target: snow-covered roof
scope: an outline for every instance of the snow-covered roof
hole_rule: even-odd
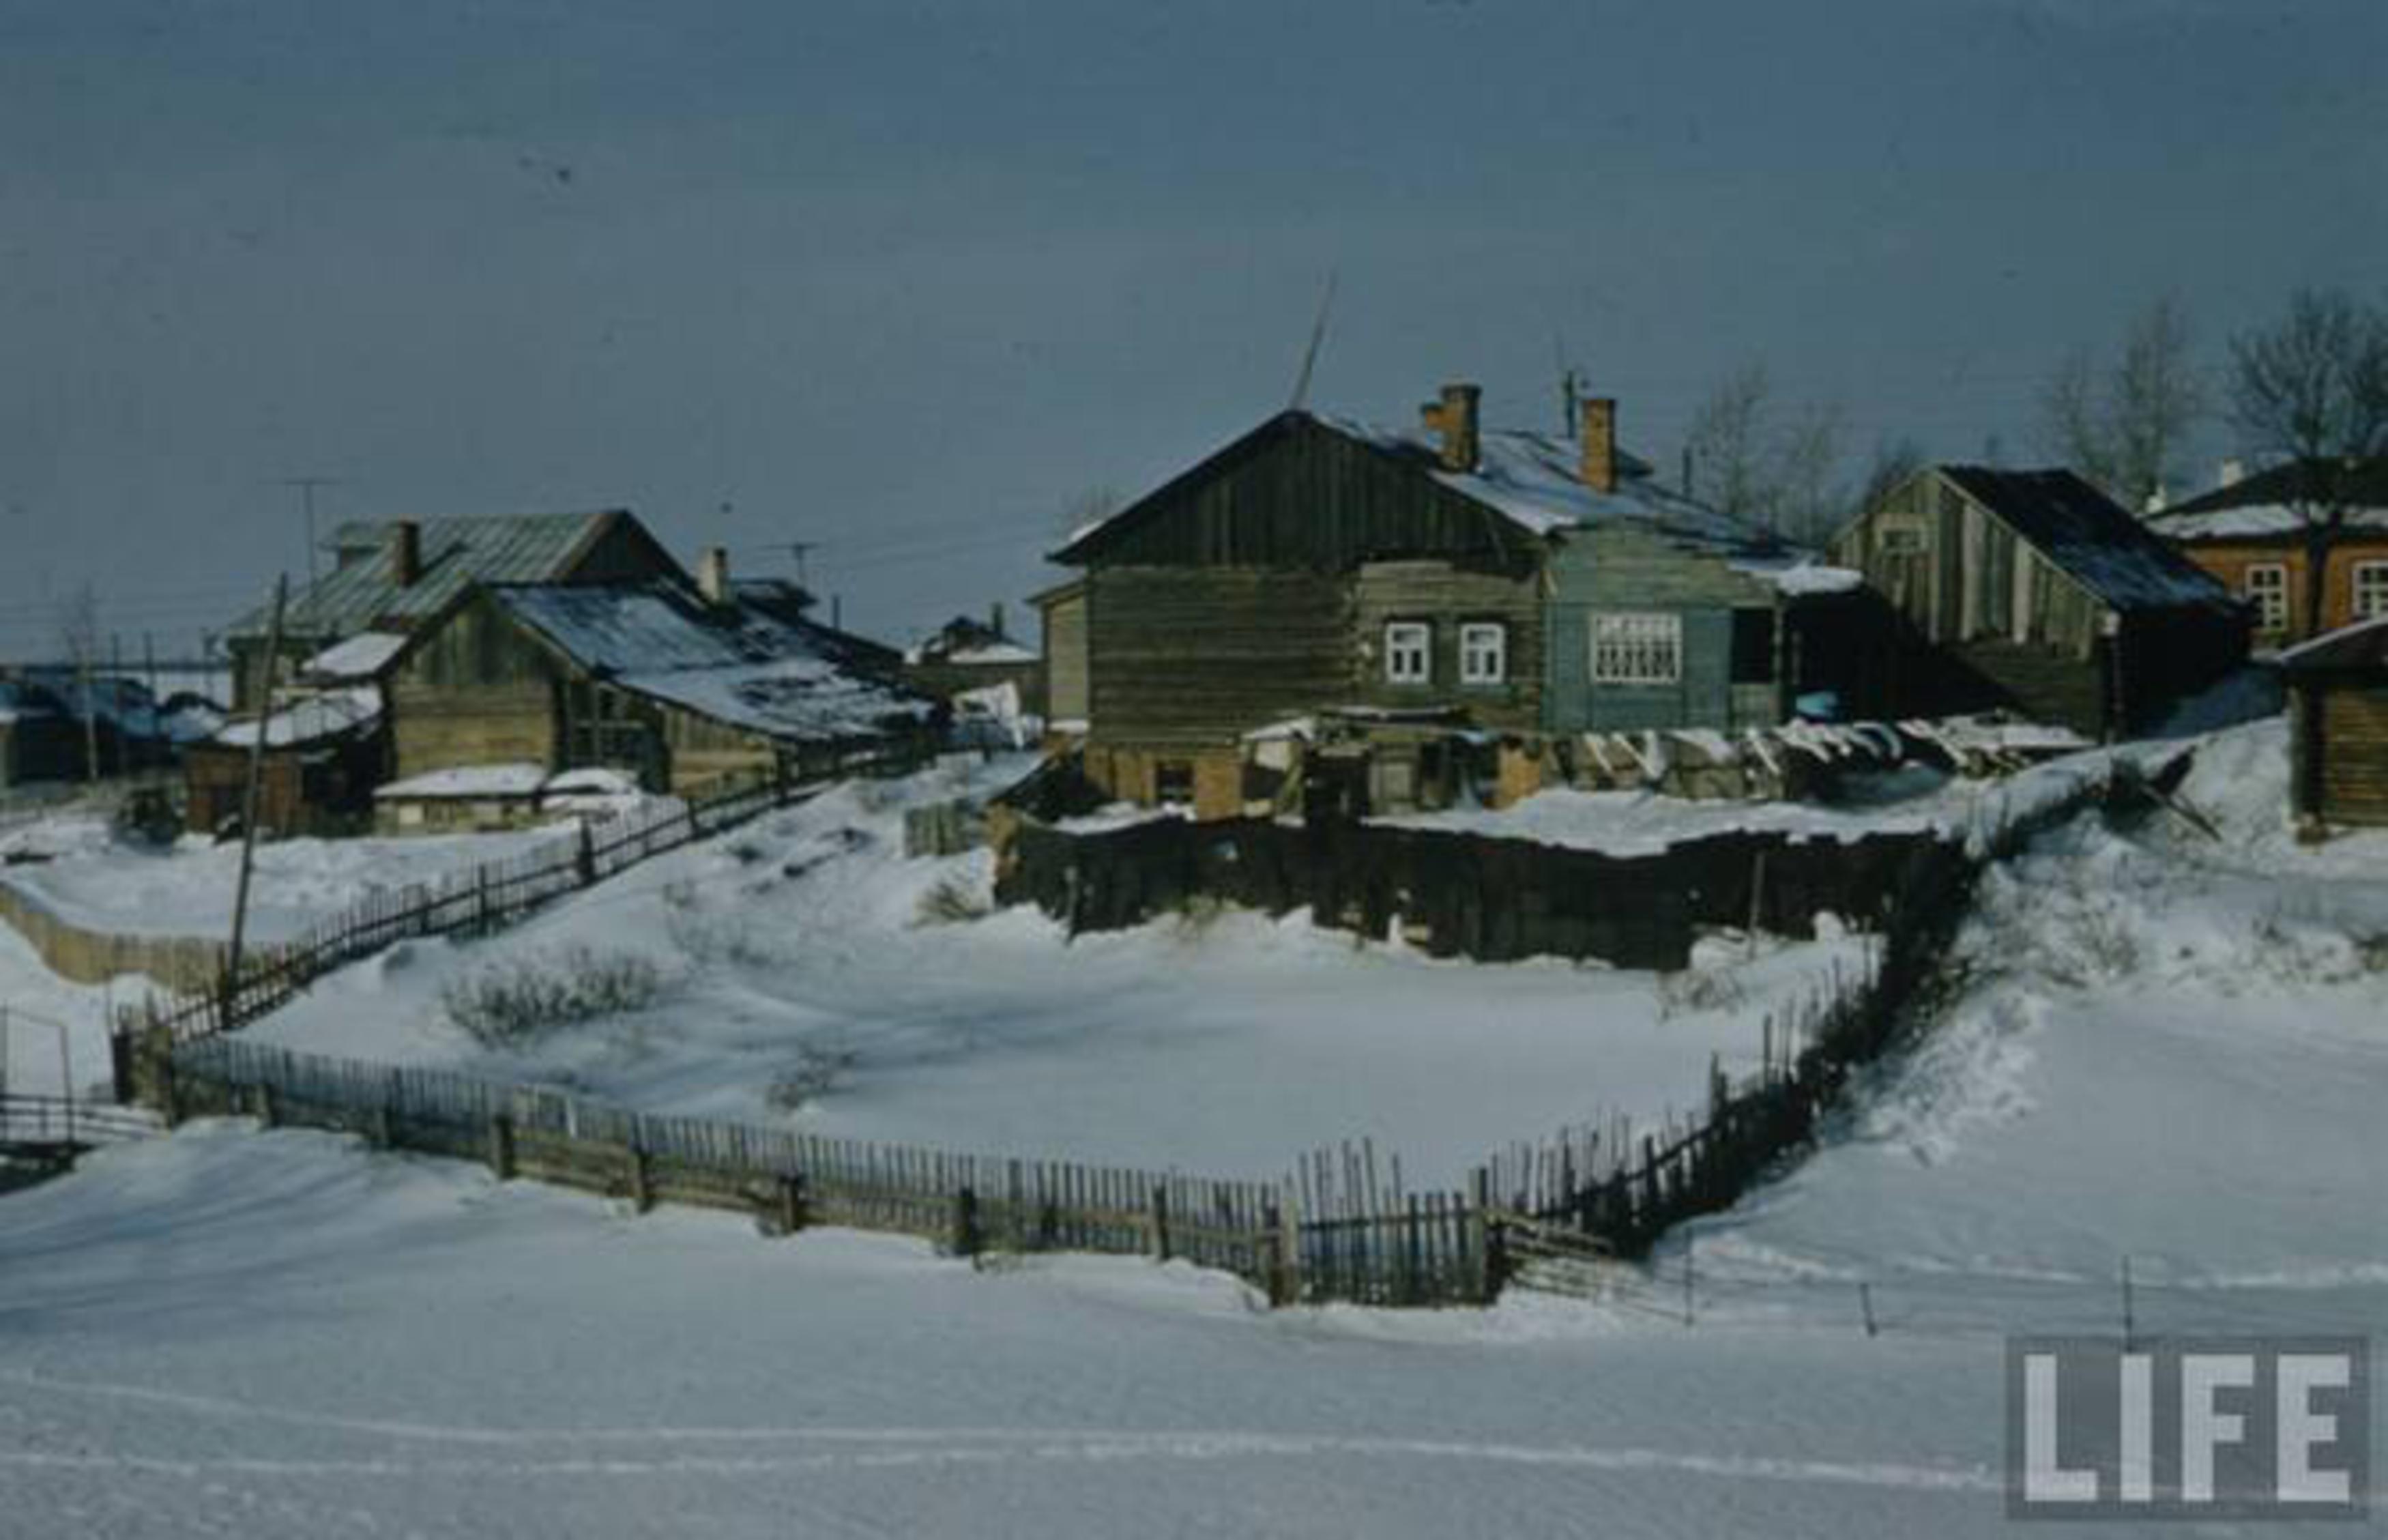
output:
[[[1581,444],[1571,439],[1540,432],[1491,429],[1480,431],[1478,465],[1472,471],[1452,471],[1442,463],[1439,436],[1424,427],[1396,427],[1343,416],[1298,413],[1283,414],[1251,437],[1289,421],[1308,421],[1383,453],[1540,537],[1627,523],[1676,538],[1714,546],[1726,553],[1753,555],[1786,551],[1781,542],[1660,483],[1646,463],[1620,452],[1618,455],[1616,490],[1599,491],[1581,479]],[[1075,549],[1090,537],[1137,515],[1150,500],[1146,498],[1074,529],[1056,559],[1070,561]]]
[[[395,622],[412,626],[434,617],[472,582],[550,582],[568,576],[578,559],[614,520],[631,518],[624,510],[503,516],[436,518],[418,521],[419,575],[412,584],[397,583],[389,553],[394,522],[356,521],[341,525],[330,541],[341,555],[337,566],[290,596],[285,614],[285,636],[339,638]],[[268,612],[262,607],[244,617],[229,630],[235,637],[263,637],[268,628]]]
[[[292,702],[276,705],[267,720],[266,746],[286,747],[346,734],[371,727],[380,716],[383,704],[379,688],[371,684],[321,692]],[[214,733],[214,741],[226,746],[249,747],[257,743],[257,719],[251,718],[224,724]]]
[[[812,740],[871,737],[896,722],[922,720],[936,709],[928,698],[883,680],[869,665],[875,648],[840,631],[740,602],[713,606],[677,581],[653,579],[638,583],[594,585],[500,585],[489,590],[497,604],[592,674],[623,687],[736,727],[781,738]]]
[[[2295,535],[2304,528],[2304,515],[2294,506],[2278,503],[2259,503],[2194,511],[2184,508],[2154,515],[2151,523],[2165,536],[2178,541],[2277,540]],[[2344,511],[2344,527],[2369,531],[2388,532],[2388,508],[2357,508]]]
[[[2304,509],[2334,504],[2343,507],[2345,526],[2369,531],[2388,531],[2388,456],[2360,461],[2293,461],[2280,464],[2205,492],[2153,516],[2155,527],[2166,537],[2179,541],[2275,541],[2296,533],[2304,528]]]
[[[1752,561],[1734,563],[1734,567],[1769,583],[1786,597],[1819,596],[1854,592],[1864,585],[1863,574],[1848,568],[1820,565],[1803,558],[1772,563]]]
[[[384,631],[366,631],[356,634],[319,653],[306,662],[302,671],[309,675],[336,680],[364,680],[375,677],[405,647],[408,638],[402,634]]]
[[[2346,626],[2283,650],[2277,655],[2281,666],[2293,671],[2303,671],[2350,668],[2380,669],[2388,667],[2388,615],[2382,615]]]
[[[381,785],[374,794],[376,799],[418,799],[520,797],[537,796],[549,776],[541,765],[526,761],[447,768]]]
[[[1439,484],[1488,506],[1531,532],[1544,535],[1620,522],[1649,524],[1667,532],[1734,546],[1770,544],[1762,536],[1696,500],[1662,486],[1643,462],[1620,454],[1617,490],[1602,493],[1581,480],[1581,445],[1571,439],[1532,431],[1484,430],[1479,434],[1479,464],[1473,471],[1460,472],[1442,467],[1438,436],[1422,427],[1402,428],[1324,414],[1316,420],[1332,429],[1425,469]]]
[[[2236,613],[2240,605],[2225,585],[2181,555],[2169,543],[2080,477],[2066,470],[2011,470],[1971,465],[1945,465],[1935,468],[1966,495],[1989,511],[2049,561],[2104,604],[2119,609],[2203,607]]]

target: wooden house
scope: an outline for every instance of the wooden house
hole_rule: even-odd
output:
[[[1831,543],[1834,561],[1860,571],[1937,654],[1936,700],[1909,700],[1911,708],[1999,705],[2098,738],[2124,735],[2153,724],[2182,698],[2243,661],[2247,648],[2247,615],[2227,589],[2084,480],[2065,470],[2009,470],[1949,464],[1921,470],[1847,527]]]
[[[986,621],[960,615],[904,651],[905,677],[922,690],[948,700],[1010,686],[1020,710],[1041,717],[1045,708],[1045,662],[1041,653],[1009,634],[1003,605],[994,605]]]
[[[940,718],[936,704],[898,681],[898,657],[889,649],[802,617],[791,596],[769,585],[734,584],[711,562],[704,587],[668,577],[618,583],[490,584],[468,589],[399,653],[388,679],[395,774],[403,781],[465,767],[520,764],[551,772],[587,766],[623,769],[652,792],[691,793],[736,779],[806,775],[854,758],[909,756],[922,747]]]
[[[256,716],[226,723],[213,737],[187,747],[184,756],[184,826],[193,834],[222,834],[237,831],[253,755],[259,769],[258,824],[260,834],[277,837],[345,835],[362,833],[371,824],[374,788],[382,778],[388,755],[379,694],[372,686],[317,691],[297,699],[278,702],[263,721],[264,745],[257,749],[260,723]]]
[[[2285,465],[2245,477],[2227,474],[2223,486],[2151,515],[2150,525],[2250,605],[2258,644],[2271,646],[2388,613],[2388,457],[2346,465]],[[2323,573],[2320,615],[2312,617],[2307,575],[2318,554]],[[2338,515],[2335,527],[2309,528],[2308,520],[2323,525],[2333,507]]]
[[[473,584],[629,581],[660,577],[686,578],[680,567],[629,512],[618,511],[347,523],[332,536],[333,568],[292,594],[286,607],[277,679],[286,678],[302,661],[362,632],[409,634],[448,609]],[[236,621],[225,637],[233,666],[235,711],[252,713],[264,696],[262,661],[270,628],[270,608],[260,607]]]
[[[26,680],[0,678],[0,789],[35,783],[69,780],[85,775],[86,746],[84,728],[57,697],[42,685]]]
[[[1615,729],[1732,730],[1783,721],[1800,690],[1793,612],[1825,590],[1855,587],[1853,575],[1822,579],[1789,548],[1660,485],[1648,465],[1617,448],[1613,401],[1585,401],[1578,437],[1487,430],[1478,423],[1478,388],[1451,385],[1409,430],[1292,410],[1274,417],[1139,500],[1077,533],[1051,558],[1080,572],[1074,580],[1035,597],[1044,616],[1050,727],[1082,745],[1089,776],[1115,795],[1137,800],[1188,800],[1208,816],[1241,806],[1239,741],[1288,719],[1326,712],[1422,731],[1528,737]]]
[[[2388,615],[2380,615],[2293,647],[2280,655],[2291,696],[2292,808],[2305,832],[2318,834],[2332,824],[2388,825]]]

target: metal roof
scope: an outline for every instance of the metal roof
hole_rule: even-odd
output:
[[[2165,541],[2082,478],[2064,469],[2011,470],[1971,465],[1944,465],[1934,468],[2102,603],[2118,610],[2200,607],[2235,614],[2240,605],[2225,585],[2188,560]]]
[[[325,643],[370,630],[408,630],[437,614],[472,582],[549,582],[568,578],[575,562],[611,520],[631,518],[624,510],[420,520],[418,580],[401,587],[394,579],[389,544],[398,521],[355,521],[339,526],[329,543],[342,555],[340,565],[295,593],[286,609],[285,634]],[[236,638],[264,637],[271,611],[262,605],[236,621],[228,633]]]

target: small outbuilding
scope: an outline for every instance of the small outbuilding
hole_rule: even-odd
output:
[[[2327,634],[2282,653],[2280,660],[2291,692],[2292,808],[2303,831],[2318,836],[2331,824],[2388,825],[2388,616],[2382,616]]]

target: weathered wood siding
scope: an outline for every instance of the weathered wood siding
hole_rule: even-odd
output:
[[[1943,643],[1998,642],[2036,647],[2084,661],[2090,660],[2109,613],[2107,606],[2038,554],[1999,518],[1935,472],[1923,472],[1846,528],[1832,544],[1833,560],[1859,571],[1929,640]]]
[[[1547,661],[1543,721],[1551,732],[1628,731],[1676,727],[1729,730],[1777,722],[1781,717],[1774,668],[1775,597],[1771,586],[1709,551],[1689,548],[1646,529],[1616,528],[1587,531],[1562,543],[1548,566],[1551,597],[1546,605]],[[1679,616],[1683,630],[1682,675],[1672,685],[1594,683],[1592,664],[1593,616],[1604,613],[1662,613]],[[1740,649],[1763,666],[1740,671],[1758,676],[1735,680],[1735,626],[1764,629],[1763,638]]]
[[[1048,719],[1057,722],[1086,722],[1090,714],[1088,685],[1088,639],[1086,595],[1083,587],[1074,586],[1049,598],[1043,607]]]
[[[1477,503],[1380,452],[1298,414],[1283,414],[1143,500],[1080,553],[1086,566],[1271,567],[1341,574],[1371,560],[1436,555],[1464,566],[1523,576],[1534,566],[1541,542]]]
[[[1382,707],[1458,706],[1479,725],[1498,730],[1530,731],[1540,727],[1543,661],[1540,585],[1535,579],[1469,570],[1438,559],[1363,564],[1353,581],[1354,677],[1350,700]],[[1395,621],[1424,622],[1431,627],[1430,678],[1423,683],[1396,683],[1386,678],[1385,628]],[[1506,656],[1505,681],[1498,685],[1464,682],[1461,666],[1462,626],[1471,623],[1492,623],[1504,627]]]
[[[1349,583],[1338,577],[1298,571],[1214,566],[1211,567],[1103,567],[1090,574],[1085,589],[1092,735],[1111,744],[1228,744],[1250,728],[1345,700],[1352,690]]]
[[[476,597],[452,611],[400,662],[387,685],[396,778],[404,779],[445,768],[520,761],[562,769],[564,749],[558,695],[563,682],[554,661],[484,597]]]
[[[2309,783],[2318,792],[2320,817],[2329,823],[2388,825],[2388,681],[2330,679],[2297,690],[2296,698],[2301,718],[2318,718],[2309,723],[2302,719],[2294,741],[2317,760]]]

